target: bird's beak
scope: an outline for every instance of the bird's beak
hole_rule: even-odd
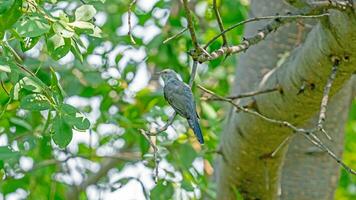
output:
[[[160,72],[156,72],[155,75],[161,75],[162,73],[162,71],[158,71]]]

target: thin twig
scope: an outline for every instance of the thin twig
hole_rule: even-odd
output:
[[[217,6],[216,1],[217,0],[213,0],[213,9],[215,13],[216,18],[219,26],[220,32],[221,30],[222,36],[221,34],[223,41],[223,45],[221,46],[226,46],[227,44],[227,40],[226,35],[222,32],[224,32],[224,28],[222,20]]]
[[[232,100],[234,100],[244,98],[255,96],[262,94],[269,93],[277,91],[281,91],[281,87],[279,86],[276,87],[262,90],[259,90],[243,93],[231,96],[225,97]],[[212,100],[210,101],[215,101],[222,100],[218,98],[212,95],[213,96],[207,97],[202,97],[202,100],[206,100],[207,101]]]
[[[128,26],[129,30],[128,31],[128,35],[130,38],[132,44],[136,44],[136,43],[132,35],[132,29],[131,18],[131,14],[132,10],[131,10],[133,5],[135,4],[137,0],[131,0],[133,1],[129,4],[128,13]]]
[[[174,39],[178,37],[184,33],[184,32],[188,30],[188,28],[184,28],[184,29],[172,36],[163,41],[163,44],[165,44],[169,42],[169,41]]]
[[[154,130],[155,131],[145,131],[145,134],[148,136],[155,136],[161,133],[162,132],[167,130],[168,128],[173,122],[177,114],[175,111],[172,115],[172,116],[169,117],[169,119],[165,125],[159,128]]]
[[[285,146],[292,136],[289,136],[285,138],[282,142],[283,143],[280,143],[276,149],[272,152],[270,156],[273,158],[274,156],[275,158],[275,156],[282,148],[283,147]]]
[[[187,20],[189,32],[190,32],[191,38],[194,46],[196,50],[196,51],[200,51],[199,43],[198,42],[195,31],[194,26],[194,25],[190,11],[187,0],[183,0],[183,5],[185,12]]]
[[[339,60],[340,59],[337,58],[333,59],[333,63],[332,70],[326,84],[324,88],[323,95],[321,103],[319,117],[317,125],[318,130],[324,133],[330,141],[331,138],[326,132],[323,127],[323,123],[325,122],[326,116],[326,112],[329,98],[329,94],[333,83],[335,79],[337,71],[339,64]]]
[[[150,144],[150,145],[152,148],[154,152],[153,153],[155,165],[154,168],[155,173],[154,175],[154,179],[155,183],[158,183],[158,162],[159,162],[157,158],[157,155],[158,149],[156,145],[157,144],[154,144],[150,137],[150,135],[149,137],[145,131],[141,129],[140,132]]]
[[[238,111],[241,111],[255,116],[267,122],[273,123],[282,126],[286,127],[290,129],[294,132],[296,133],[300,133],[304,136],[323,151],[327,153],[330,156],[346,170],[350,173],[356,175],[355,171],[349,167],[332,152],[328,147],[324,145],[322,141],[314,134],[315,130],[309,130],[301,128],[299,128],[291,124],[290,122],[273,119],[263,115],[260,113],[253,110],[250,110],[241,106],[237,104],[232,100],[225,97],[220,96],[213,92],[199,85],[198,86],[199,88],[204,91],[210,94],[215,96],[221,100],[229,103],[235,107]]]

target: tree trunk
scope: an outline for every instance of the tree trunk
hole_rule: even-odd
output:
[[[243,106],[254,102],[254,109],[266,117],[289,122],[298,127],[315,127],[324,87],[331,72],[332,64],[331,57],[336,56],[341,60],[337,75],[331,90],[331,101],[328,109],[325,127],[334,140],[328,141],[322,133],[318,135],[337,155],[341,156],[343,141],[343,127],[346,120],[351,100],[352,89],[350,80],[352,75],[356,70],[356,45],[354,41],[356,37],[356,19],[354,14],[348,15],[339,11],[330,10],[330,16],[318,21],[303,21],[286,25],[255,46],[248,49],[246,53],[240,55],[232,95],[253,90],[274,87],[279,84],[284,91],[260,95],[250,99],[238,102]],[[252,115],[231,109],[228,118],[226,128],[222,134],[220,146],[225,159],[220,158],[217,171],[218,199],[235,199],[237,189],[247,199],[332,199],[339,177],[339,165],[325,153],[320,151],[300,134],[292,132],[289,128],[270,123]],[[293,10],[282,1],[273,0],[269,1],[251,1],[251,13],[256,16],[273,15]],[[245,37],[251,36],[268,22],[249,23],[245,29]],[[282,147],[274,157],[269,156],[284,140],[292,135],[288,143]],[[306,89],[300,93],[303,84]]]

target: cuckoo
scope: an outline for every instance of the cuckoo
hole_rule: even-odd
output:
[[[172,69],[167,69],[160,72],[159,73],[162,78],[164,82],[164,96],[166,100],[174,109],[178,114],[187,119],[189,125],[192,129],[199,142],[202,144],[204,143],[202,132],[200,127],[198,119],[199,117],[196,111],[196,107],[193,95],[191,90],[189,86],[185,83],[178,79],[178,75]]]

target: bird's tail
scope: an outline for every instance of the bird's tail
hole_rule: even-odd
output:
[[[188,123],[191,128],[192,128],[195,135],[200,143],[200,144],[204,144],[204,141],[202,133],[197,117],[193,117],[190,119],[188,119]]]

